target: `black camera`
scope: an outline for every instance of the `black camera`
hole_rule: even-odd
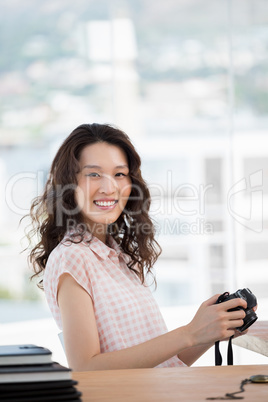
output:
[[[236,311],[241,309],[245,311],[246,315],[244,319],[243,318],[244,324],[240,327],[236,328],[239,332],[243,332],[244,331],[252,325],[258,318],[256,314],[253,310],[253,307],[257,305],[257,300],[255,296],[248,288],[243,288],[245,289],[240,289],[235,292],[236,293],[230,294],[227,292],[223,293],[218,299],[216,303],[216,304],[220,303],[225,302],[232,299],[239,298],[244,299],[247,303],[247,308],[245,309],[242,307],[238,307],[228,310],[229,311]]]

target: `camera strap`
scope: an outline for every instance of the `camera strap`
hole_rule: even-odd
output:
[[[229,365],[233,365],[233,358],[232,341],[233,337],[232,335],[229,339],[228,343],[227,358],[227,364]],[[219,347],[220,341],[216,341],[215,344],[215,365],[218,366],[222,365],[222,358]]]

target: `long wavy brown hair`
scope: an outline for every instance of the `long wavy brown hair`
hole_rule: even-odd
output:
[[[129,168],[129,174],[132,184],[132,190],[124,210],[116,221],[110,225],[109,231],[125,253],[131,257],[128,267],[138,275],[143,284],[147,273],[152,273],[152,267],[161,252],[161,248],[155,239],[155,227],[149,215],[149,211],[151,200],[149,190],[142,177],[140,168],[141,164],[140,158],[129,138],[124,132],[110,125],[93,123],[95,124],[82,124],[72,131],[60,147],[52,163],[50,172],[42,195],[33,200],[29,215],[31,219],[30,230],[28,230],[27,237],[30,243],[37,236],[37,244],[30,250],[29,261],[34,271],[32,278],[40,275],[45,268],[50,254],[55,247],[62,241],[72,222],[72,227],[76,228],[68,240],[75,242],[83,241],[85,233],[85,220],[76,202],[75,195],[75,189],[77,185],[77,180],[76,176],[79,171],[79,158],[84,147],[100,142],[104,142],[117,146],[124,151],[127,157]],[[42,288],[42,279],[38,285]]]

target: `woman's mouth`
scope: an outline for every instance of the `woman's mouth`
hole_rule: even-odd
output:
[[[118,200],[96,200],[92,202],[98,207],[102,209],[113,209],[118,202]]]

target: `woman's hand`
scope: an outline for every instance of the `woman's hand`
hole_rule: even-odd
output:
[[[222,303],[216,304],[217,300],[220,295],[216,295],[205,301],[201,305],[193,319],[186,327],[189,336],[192,342],[193,346],[211,343],[219,340],[220,341],[230,337],[236,334],[236,328],[242,326],[244,322],[243,321],[246,315],[244,310],[247,306],[247,302],[245,300],[238,298],[232,299]],[[244,308],[234,311],[227,311],[236,307],[240,307]]]

